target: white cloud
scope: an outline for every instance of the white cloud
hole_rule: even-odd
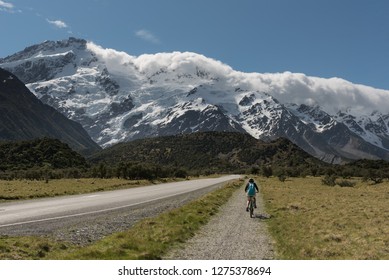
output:
[[[58,28],[67,28],[68,26],[64,21],[60,20],[56,20],[52,21],[48,19],[46,19],[48,23],[51,23],[49,24],[53,25]]]
[[[140,71],[148,74],[152,74],[161,69],[165,69],[169,72],[182,73],[196,73],[198,68],[211,74],[211,76],[216,77],[221,81],[234,88],[264,92],[268,93],[279,100],[282,103],[293,103],[300,104],[319,105],[329,113],[335,114],[340,110],[350,110],[355,114],[369,114],[375,110],[378,110],[384,113],[389,113],[387,104],[389,104],[389,91],[385,90],[377,89],[367,86],[355,84],[340,78],[333,78],[329,79],[316,77],[306,76],[305,74],[288,72],[280,73],[245,73],[233,70],[231,67],[219,61],[198,54],[187,52],[174,52],[172,53],[163,53],[143,55],[138,57],[133,61]]]
[[[316,77],[312,77],[299,73],[283,72],[285,73],[263,74],[256,73],[248,74],[242,74],[240,78],[246,85],[252,89],[262,88],[262,89],[276,98],[283,103],[310,104],[320,105],[328,113],[335,114],[340,110],[352,110],[354,114],[370,114],[373,110],[378,110],[384,113],[388,113],[387,103],[389,105],[389,91],[374,88],[362,85],[354,84],[341,78],[332,78],[328,79]]]
[[[134,65],[138,71],[144,75],[149,76],[163,69],[170,73],[177,75],[181,73],[187,73],[195,76],[198,69],[210,73],[212,77],[217,77],[221,84],[225,82],[226,88],[240,88],[244,90],[265,92],[276,98],[282,103],[290,103],[314,105],[320,105],[327,113],[335,114],[340,110],[349,110],[354,114],[369,114],[375,110],[388,114],[389,90],[376,89],[368,86],[354,84],[341,78],[332,78],[328,79],[308,76],[304,74],[287,72],[281,73],[247,73],[236,71],[229,66],[219,61],[191,52],[180,52],[149,54],[141,55],[137,57],[131,56],[124,52],[120,52],[110,49],[105,49],[89,42],[88,47],[97,54],[99,58],[106,62],[110,71],[128,73],[130,68],[126,68],[126,65]],[[197,80],[203,84],[204,81]]]
[[[212,76],[221,77],[227,77],[233,71],[231,67],[219,61],[206,57],[203,55],[191,52],[173,52],[171,53],[145,54],[138,57],[134,60],[135,65],[139,68],[139,70],[148,74],[153,74],[161,69],[165,69],[169,71],[173,71],[177,73],[197,74],[198,69],[204,70],[207,72],[212,73]]]
[[[117,51],[113,49],[107,49],[100,46],[92,42],[88,42],[87,47],[90,50],[96,54],[98,58],[104,61],[109,71],[113,73],[119,73],[119,74],[128,72],[128,69],[126,65],[131,64],[134,59],[134,57],[133,57],[128,54],[124,52]]]
[[[3,0],[0,0],[0,11],[5,11],[12,12],[14,8],[14,5],[12,3],[1,1]]]
[[[154,34],[147,30],[143,29],[136,31],[135,34],[138,37],[142,39],[152,43],[157,44],[160,42],[159,40]]]

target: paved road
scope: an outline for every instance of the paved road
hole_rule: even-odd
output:
[[[113,191],[93,193],[81,195],[52,198],[0,204],[0,228],[37,223],[62,219],[96,214],[100,212],[106,212],[155,201],[165,198],[172,197],[188,193],[239,178],[239,175],[231,175],[218,178],[203,179],[179,182],[155,185],[129,189]]]

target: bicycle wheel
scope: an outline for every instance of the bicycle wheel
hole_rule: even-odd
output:
[[[253,218],[254,216],[254,207],[253,203],[254,205],[252,197],[250,201],[249,208],[250,218]]]

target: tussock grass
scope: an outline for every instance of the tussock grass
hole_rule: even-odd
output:
[[[269,229],[276,243],[276,249],[279,259],[389,259],[389,182],[373,186],[358,179],[351,180],[356,183],[353,188],[346,188],[337,186],[333,187],[322,185],[321,178],[316,178],[291,178],[281,183],[277,178],[258,178],[264,198],[266,210],[272,217],[268,222]]]
[[[63,242],[58,242],[41,237],[33,237],[29,236],[21,237],[12,237],[2,236],[0,239],[0,260],[36,260],[45,258],[50,252],[54,251],[58,252],[60,251],[67,250],[69,245]]]
[[[106,260],[115,259],[160,259],[168,250],[192,237],[197,230],[210,219],[238,188],[242,187],[243,181],[237,180],[227,184],[227,185],[221,189],[212,192],[184,206],[162,214],[154,218],[148,218],[139,222],[127,231],[114,234],[109,236],[86,247],[69,247],[68,250],[61,250],[51,251],[45,258],[52,259],[102,259]]]

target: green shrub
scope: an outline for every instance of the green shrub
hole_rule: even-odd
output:
[[[353,187],[357,184],[356,183],[351,181],[346,180],[343,180],[335,182],[341,187]]]
[[[287,177],[287,176],[283,174],[278,176],[279,181],[284,182],[285,182],[285,181]]]
[[[322,184],[329,186],[335,186],[336,184],[336,176],[332,175],[325,175],[325,176],[322,180]]]

